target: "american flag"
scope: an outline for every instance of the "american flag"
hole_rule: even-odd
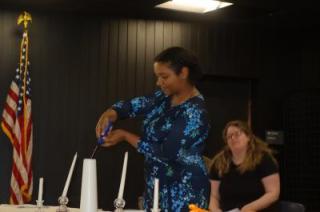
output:
[[[28,51],[29,43],[27,31],[23,35],[20,48],[20,58],[19,67],[17,68],[15,77],[10,86],[2,115],[1,126],[5,134],[7,135],[11,142],[13,147],[13,160],[10,187],[10,204],[23,204],[28,202],[31,200],[33,188],[33,180],[31,163],[33,143],[33,124],[31,116],[31,90],[30,86],[31,80],[29,70]]]

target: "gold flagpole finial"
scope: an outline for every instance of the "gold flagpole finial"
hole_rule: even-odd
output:
[[[24,29],[27,29],[29,20],[31,22],[32,22],[32,18],[30,14],[28,12],[24,11],[22,15],[21,13],[18,18],[17,23],[19,26],[23,21],[24,27]]]

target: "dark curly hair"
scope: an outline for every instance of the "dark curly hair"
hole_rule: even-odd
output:
[[[202,76],[202,72],[198,59],[192,52],[187,50],[187,49],[180,47],[171,47],[167,49],[166,49],[159,54],[154,58],[154,62],[156,62],[168,64],[168,65],[178,76],[181,72],[183,67],[187,67],[189,70],[188,80],[190,84],[194,85],[200,80]]]

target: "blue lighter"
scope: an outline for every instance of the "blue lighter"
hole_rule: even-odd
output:
[[[99,146],[103,144],[104,142],[104,137],[108,135],[111,130],[113,125],[112,122],[109,121],[107,127],[105,128],[103,132],[98,139],[97,143],[92,153],[90,158],[93,158]]]

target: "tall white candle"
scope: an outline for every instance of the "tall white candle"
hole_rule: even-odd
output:
[[[126,152],[125,155],[123,165],[121,178],[119,190],[118,195],[118,199],[123,199],[124,188],[125,184],[126,174],[127,166],[128,156],[128,152]]]
[[[70,169],[68,175],[63,191],[62,196],[66,197],[70,183],[73,172],[77,157],[77,153],[75,153]]]
[[[41,178],[43,177],[39,178],[39,182],[38,193],[38,200],[40,203],[43,199],[43,178]]]
[[[96,159],[84,159],[83,164],[82,175],[81,190],[80,211],[81,212],[96,212],[98,211],[97,207],[98,203],[97,184]]]
[[[153,207],[153,211],[155,211],[155,212],[159,210],[158,201],[159,203],[159,179],[155,178],[154,187],[154,192]]]

